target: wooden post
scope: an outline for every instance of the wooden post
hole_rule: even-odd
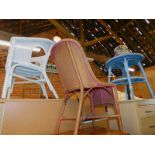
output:
[[[86,47],[84,43],[85,41],[84,31],[83,24],[83,20],[81,19],[79,20],[80,34],[80,41],[84,49],[84,51],[86,51]]]

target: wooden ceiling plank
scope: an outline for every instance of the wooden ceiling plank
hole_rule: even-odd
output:
[[[118,32],[121,34],[124,41],[126,42],[127,46],[129,46],[129,49],[131,49],[135,52],[136,52],[135,49],[135,48],[131,42],[130,43],[129,39],[127,39],[126,35],[127,37],[126,33],[125,35],[123,31]]]
[[[20,19],[19,22],[19,34],[22,34],[22,19]]]
[[[100,19],[98,20],[100,23],[101,24],[105,27],[107,31],[113,35],[118,43],[123,44],[125,44],[123,42],[113,30],[112,32],[112,30],[108,25],[107,23]]]
[[[150,43],[154,50],[155,50],[155,45],[151,38],[149,36],[145,31],[141,25],[138,20],[134,20],[134,21],[140,30],[146,38]]]
[[[131,41],[129,40],[127,36],[129,35],[123,33],[125,32],[122,31],[118,32],[121,34],[123,39],[127,44],[127,45],[129,48],[130,49],[135,52],[137,52],[136,49],[137,51],[137,46],[135,50],[135,47]],[[145,58],[144,60],[145,63],[148,67],[149,64],[146,60]],[[143,54],[140,50],[139,52],[142,54]]]
[[[155,55],[155,54],[151,52],[151,54],[148,53],[147,51],[148,51],[147,47],[143,45],[143,43],[138,40],[140,39],[137,39],[136,35],[137,34],[133,32],[128,28],[126,28],[131,35],[135,37],[134,38],[136,41],[137,45],[141,46],[143,49],[143,50],[147,52],[147,54],[151,56],[152,54]],[[136,46],[137,50],[141,51],[137,48]],[[150,51],[152,51],[151,48]]]
[[[133,23],[134,21],[132,18],[130,21],[119,28],[120,29],[116,31],[118,32],[122,30],[122,29],[127,27]]]

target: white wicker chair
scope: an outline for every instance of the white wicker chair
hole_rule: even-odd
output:
[[[5,79],[2,92],[2,98],[10,98],[10,96],[13,91],[14,84],[29,83],[34,83],[39,84],[45,97],[48,98],[47,92],[45,86],[46,82],[49,88],[53,93],[55,97],[55,98],[59,98],[46,73],[46,67],[49,57],[52,48],[54,44],[54,42],[48,39],[42,38],[38,38],[18,37],[12,37],[10,43],[10,45],[8,53],[7,60],[5,68],[6,72]],[[32,53],[35,52],[40,51],[41,49],[45,52],[43,56],[36,57],[32,57]],[[15,80],[16,76],[17,77],[23,80],[21,81],[15,82]]]

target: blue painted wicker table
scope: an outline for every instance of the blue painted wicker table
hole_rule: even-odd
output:
[[[142,54],[136,53],[130,53],[128,54],[124,54],[117,56],[114,57],[110,59],[106,62],[106,64],[108,71],[108,82],[111,82],[117,85],[124,85],[126,90],[126,97],[128,100],[127,86],[129,86],[129,91],[131,99],[134,99],[134,94],[132,84],[135,83],[142,82],[146,82],[147,85],[150,93],[153,99],[154,97],[154,93],[150,85],[144,70],[142,65],[141,62],[143,61],[144,57]],[[142,74],[142,76],[131,76],[129,71],[129,67],[133,67],[134,66],[138,66]],[[112,70],[114,70],[115,69],[120,69],[122,73],[122,76],[117,78],[117,79],[112,80],[113,75]]]

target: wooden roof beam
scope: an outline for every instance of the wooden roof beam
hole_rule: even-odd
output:
[[[100,24],[101,24],[105,27],[108,32],[112,34],[118,43],[123,44],[124,44],[122,40],[120,39],[116,33],[112,31],[112,29],[108,26],[109,25],[102,20],[100,19],[98,20]]]
[[[102,37],[96,38],[93,40],[85,42],[84,45],[87,46],[94,44],[98,42],[104,41],[113,37],[113,35],[109,34],[111,35],[109,35]]]
[[[67,31],[57,20],[53,19],[49,19],[50,23],[56,27],[63,33],[68,37],[76,40],[79,41],[78,38],[77,38],[74,36],[70,34],[71,33]]]

